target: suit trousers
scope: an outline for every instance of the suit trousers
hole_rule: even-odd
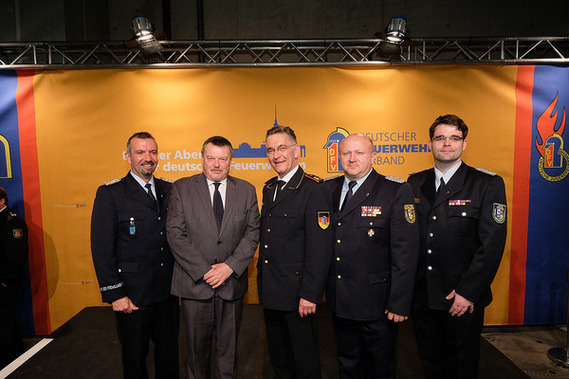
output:
[[[193,379],[226,378],[237,378],[238,369],[237,362],[237,342],[243,308],[243,298],[231,301],[221,299],[216,293],[211,299],[205,300],[182,299],[182,309],[188,348],[188,378]],[[215,340],[214,370],[211,369],[211,357],[213,340]]]
[[[333,320],[337,340],[339,361],[340,379],[378,379],[395,377],[396,350],[396,343],[398,332],[398,325],[386,318],[369,321],[360,321],[342,318],[334,315]]]
[[[307,317],[301,318],[297,310],[291,311],[284,311],[264,309],[264,315],[269,353],[272,365],[274,369],[276,378],[281,379],[321,378],[320,361],[317,346],[317,322],[316,315],[311,315]]]
[[[449,379],[453,378],[474,379],[478,378],[478,367],[480,352],[480,339],[484,318],[484,308],[476,308],[472,314],[468,312],[459,317],[453,317],[447,311],[430,309],[425,305],[414,304],[412,317],[420,354],[426,379]]]
[[[166,301],[139,307],[140,309],[129,314],[114,311],[117,324],[117,330],[122,349],[122,357],[124,378],[148,378],[146,359],[149,349],[149,343],[151,339],[154,345],[155,378],[179,378],[178,340],[179,322],[179,305],[177,297],[171,296]]]

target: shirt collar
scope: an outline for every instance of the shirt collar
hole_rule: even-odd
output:
[[[212,185],[213,184],[217,182],[211,180],[206,177],[207,182],[208,186]],[[227,176],[225,179],[219,182],[222,186],[226,186],[227,184]]]
[[[279,175],[278,179],[283,181],[286,183],[288,183],[296,173],[298,171],[299,165],[297,164],[298,165],[283,177],[281,178]]]
[[[137,182],[140,185],[145,188],[145,187],[147,183],[141,178],[133,173],[131,169],[130,174]],[[154,176],[152,176],[150,180],[147,182],[150,183],[155,189],[155,183]]]
[[[456,164],[449,169],[443,174],[438,168],[434,168],[435,172],[435,176],[436,180],[435,181],[437,184],[440,183],[441,176],[444,179],[445,183],[449,183],[452,177],[456,172],[459,168],[462,162],[460,159]]]

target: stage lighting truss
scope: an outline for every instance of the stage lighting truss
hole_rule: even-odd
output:
[[[239,66],[289,66],[312,65],[427,64],[497,63],[508,64],[552,64],[569,65],[569,37],[525,37],[496,39],[486,38],[452,39],[444,38],[416,39],[401,44],[399,56],[387,61],[382,59],[380,46],[387,42],[378,39],[296,40],[254,40],[160,41],[163,50],[153,54],[146,54],[139,49],[127,48],[123,42],[85,42],[81,43],[65,42],[0,43],[0,69],[28,68],[45,69],[78,68],[145,67]]]

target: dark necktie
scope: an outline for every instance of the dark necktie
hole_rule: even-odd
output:
[[[445,185],[444,179],[441,177],[439,186],[436,192],[436,195],[437,197],[443,192]]]
[[[146,189],[149,196],[152,200],[154,204],[157,204],[157,201],[152,191],[152,185],[149,183],[148,182],[145,186]]]
[[[340,209],[340,210],[344,210],[344,209],[350,200],[353,196],[353,188],[356,184],[358,182],[354,181],[351,181],[348,183],[349,187],[349,188],[344,199],[342,206]]]
[[[221,227],[224,211],[223,204],[220,192],[219,191],[219,187],[221,183],[217,182],[215,183],[214,184],[215,188],[213,196],[213,208],[216,221],[218,230],[218,233]]]
[[[286,183],[286,182],[282,180],[278,180],[277,183],[275,196],[275,200],[277,199],[279,195],[282,191],[284,186]]]

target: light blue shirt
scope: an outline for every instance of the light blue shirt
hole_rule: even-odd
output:
[[[345,176],[344,177],[344,182],[342,188],[340,201],[340,205],[342,205],[349,189],[349,184],[350,180]],[[352,195],[355,195],[356,192],[361,185],[368,177],[371,173],[373,169],[369,169],[371,170],[363,177],[356,181],[356,183],[352,189]]]

